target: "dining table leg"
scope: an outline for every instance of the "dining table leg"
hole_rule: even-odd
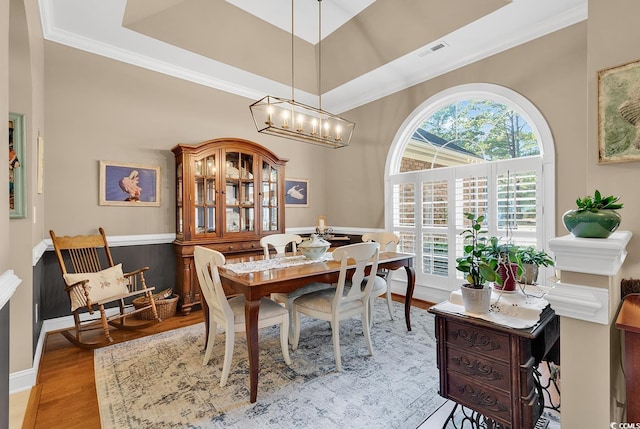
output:
[[[257,399],[257,395],[259,368],[259,355],[258,332],[258,319],[260,303],[260,297],[256,300],[245,299],[245,314],[246,332],[249,362],[250,382],[250,402],[255,403]]]
[[[414,292],[415,284],[415,271],[413,266],[407,265],[405,267],[407,278],[407,288],[405,296],[405,319],[408,331],[411,331],[411,327],[410,314],[412,297]]]

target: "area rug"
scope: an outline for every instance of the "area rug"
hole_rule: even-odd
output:
[[[374,356],[368,356],[360,322],[357,318],[341,322],[340,332],[343,372],[336,371],[329,323],[302,316],[299,349],[291,353],[292,366],[285,365],[281,352],[278,326],[259,330],[260,354],[260,370],[257,403],[249,403],[249,373],[245,334],[237,334],[230,376],[226,387],[219,386],[224,350],[224,335],[217,335],[212,359],[207,366],[203,366],[205,328],[203,323],[95,350],[95,375],[102,428],[273,428],[416,428],[445,401],[438,394],[438,377],[433,316],[424,310],[412,308],[412,331],[407,332],[402,304],[394,302],[395,320],[391,321],[384,300],[376,304],[372,338]]]

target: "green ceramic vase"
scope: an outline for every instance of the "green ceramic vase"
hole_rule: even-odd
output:
[[[621,217],[615,210],[603,209],[594,212],[587,210],[580,211],[574,209],[566,212],[563,216],[563,222],[567,230],[576,237],[587,238],[607,238],[617,229],[621,221]]]

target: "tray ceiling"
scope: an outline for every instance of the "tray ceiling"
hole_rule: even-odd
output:
[[[290,98],[292,81],[296,84],[295,100],[317,106],[318,82],[318,2],[314,0],[295,0],[294,75],[292,79],[291,0],[39,0],[46,39],[257,100],[267,94]],[[335,113],[340,113],[583,20],[587,18],[587,0],[348,0],[323,0],[321,52],[323,107]]]

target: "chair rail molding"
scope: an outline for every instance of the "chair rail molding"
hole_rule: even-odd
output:
[[[0,309],[4,308],[4,306],[8,303],[15,292],[17,288],[22,281],[23,280],[16,276],[13,270],[6,270],[0,277]]]

